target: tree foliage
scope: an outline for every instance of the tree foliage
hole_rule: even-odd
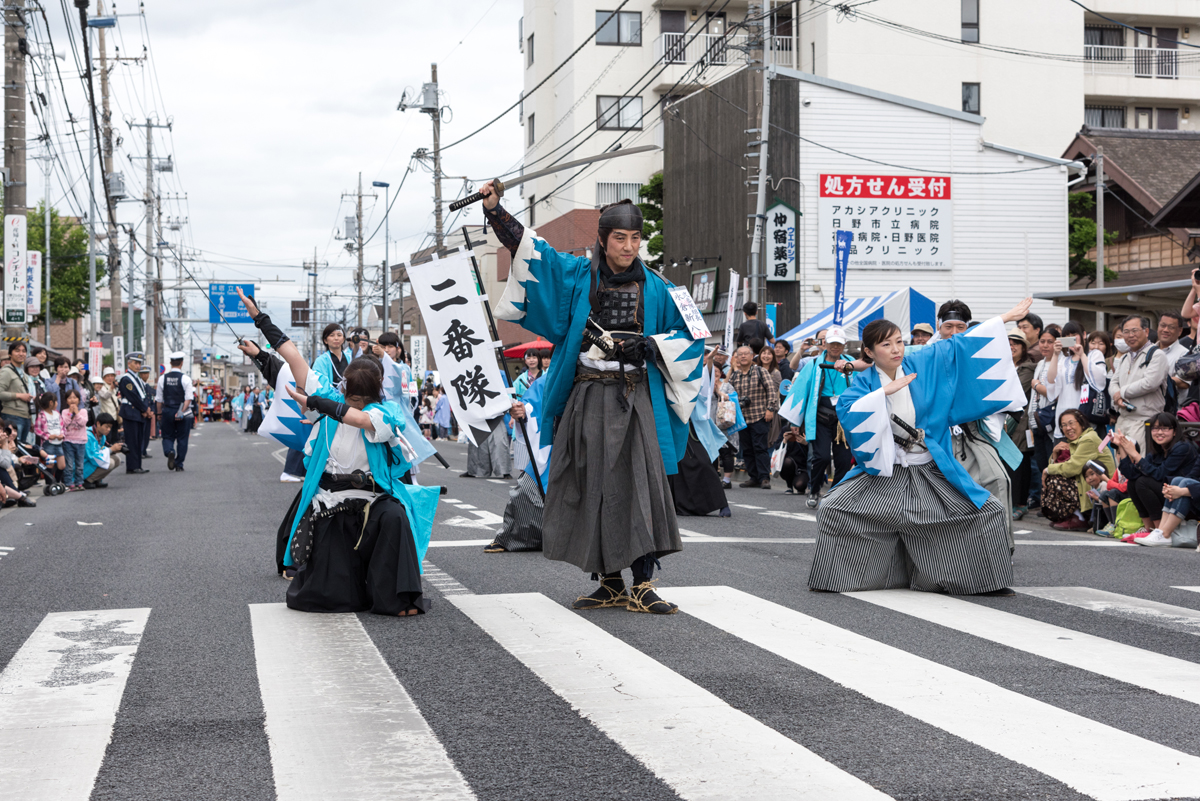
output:
[[[1081,279],[1087,279],[1089,284],[1095,282],[1096,260],[1087,258],[1088,251],[1096,247],[1095,199],[1092,194],[1082,192],[1069,194],[1069,273],[1071,282]],[[1105,245],[1111,244],[1117,240],[1118,232],[1105,232]],[[1105,282],[1117,278],[1117,273],[1105,266]]]
[[[661,172],[655,174],[638,192],[643,201],[638,204],[643,216],[647,250],[652,257],[647,266],[661,267],[663,260],[663,176]]]
[[[52,318],[56,321],[74,320],[88,312],[89,291],[88,270],[88,237],[86,228],[73,218],[61,217],[56,209],[50,208],[51,221],[50,254],[51,278],[49,295]],[[45,202],[27,214],[27,249],[42,252],[45,259],[46,238],[45,233]],[[107,285],[107,274],[103,258],[97,256],[97,287]],[[40,311],[29,323],[30,327],[43,325],[45,315],[45,280],[43,275],[43,299]]]

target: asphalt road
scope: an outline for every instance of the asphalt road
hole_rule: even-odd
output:
[[[680,592],[681,615],[659,617],[609,610],[579,615],[567,607],[595,585],[573,567],[532,554],[483,554],[504,510],[511,481],[464,479],[465,445],[439,443],[453,470],[427,465],[418,480],[447,486],[426,563],[431,614],[411,619],[279,613],[286,584],[272,569],[275,528],[299,486],[279,483],[278,445],[218,423],[196,431],[185,473],[168,473],[157,441],[145,476],[113,475],[108,489],[37,500],[40,506],[0,514],[0,798],[263,799],[304,797],[304,787],[333,786],[308,797],[538,799],[774,798],[1033,799],[1200,797],[1200,591],[1200,562],[1200,552],[1113,545],[1022,521],[1014,563],[1019,588],[1090,588],[994,599],[946,599],[909,593],[879,594],[877,601],[805,590],[817,524],[801,498],[775,490],[731,490],[732,518],[680,518],[685,550],[664,560],[659,586]],[[280,626],[284,622],[283,650],[266,635]]]

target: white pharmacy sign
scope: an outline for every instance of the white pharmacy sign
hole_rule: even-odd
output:
[[[437,258],[420,265],[406,265],[411,287],[427,327],[452,413],[472,443],[478,445],[492,433],[489,421],[501,416],[511,408],[511,401],[496,358],[497,343],[492,339],[483,305],[486,297],[478,290],[470,252],[459,252],[443,258]]]
[[[837,231],[850,231],[854,236],[849,256],[852,268],[911,270],[950,270],[953,265],[953,208],[950,176],[820,174],[819,179],[818,268],[832,270],[836,268]]]
[[[26,292],[27,280],[27,224],[25,214],[5,216],[4,247],[5,266],[4,275],[4,324],[25,324],[27,317],[27,307],[28,301]]]
[[[42,252],[30,251],[27,256],[27,274],[26,279],[27,289],[26,293],[27,305],[27,318],[30,322],[40,312],[42,299]]]
[[[766,225],[763,263],[765,264],[765,277],[767,281],[797,281],[796,259],[797,229],[798,212],[782,201],[778,201],[766,210]]]

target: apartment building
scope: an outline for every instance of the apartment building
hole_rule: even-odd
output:
[[[1200,42],[1200,0],[1088,0],[1089,13],[1068,0],[925,0],[920,3],[878,2],[850,9],[825,0],[768,0],[762,60],[799,71],[982,116],[984,138],[1036,153],[1059,154],[1085,123],[1094,128],[1192,129],[1192,111],[1200,108],[1200,51],[1189,45]],[[707,4],[688,0],[632,0],[611,20],[618,1],[526,0],[518,31],[526,67],[521,122],[525,129],[525,170],[537,169],[569,153],[572,159],[620,145],[662,143],[663,98],[669,101],[718,82],[747,64],[756,26],[745,22],[763,18],[763,0]],[[524,207],[522,219],[539,227],[551,220],[636,195],[638,187],[662,167],[662,153],[631,157],[529,183],[507,205]],[[539,90],[531,91],[598,27],[597,36]]]

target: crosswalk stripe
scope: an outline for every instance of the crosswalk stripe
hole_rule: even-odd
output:
[[[0,799],[88,800],[101,767],[130,670],[151,609],[134,609],[48,613],[0,676]]]
[[[1194,663],[947,596],[903,590],[845,593],[860,600],[1022,651],[1105,676],[1111,676],[1138,686],[1194,703],[1200,703],[1200,664]]]
[[[277,794],[279,801],[317,801],[330,798],[349,799],[414,798],[459,801],[475,797],[411,699],[383,659],[355,614],[311,614],[287,609],[284,604],[253,604],[249,605],[257,668]]]
[[[1015,589],[1019,592],[1052,601],[1191,634],[1200,635],[1200,611],[1087,587],[1025,587]]]
[[[459,596],[448,599],[581,714],[674,789],[683,799],[722,801],[732,798],[827,800],[886,799],[886,795],[725,702],[631,646],[542,595],[530,594]]]
[[[682,611],[868,697],[1018,763],[1024,764],[1100,801],[1126,801],[1200,794],[1200,759],[1050,705],[787,608],[728,587],[691,587],[662,590],[659,595],[681,605]]]
[[[1016,540],[1014,544],[1021,545],[1079,546],[1088,547],[1105,547],[1136,548],[1141,547],[1131,543],[1126,543],[1114,540]]]

